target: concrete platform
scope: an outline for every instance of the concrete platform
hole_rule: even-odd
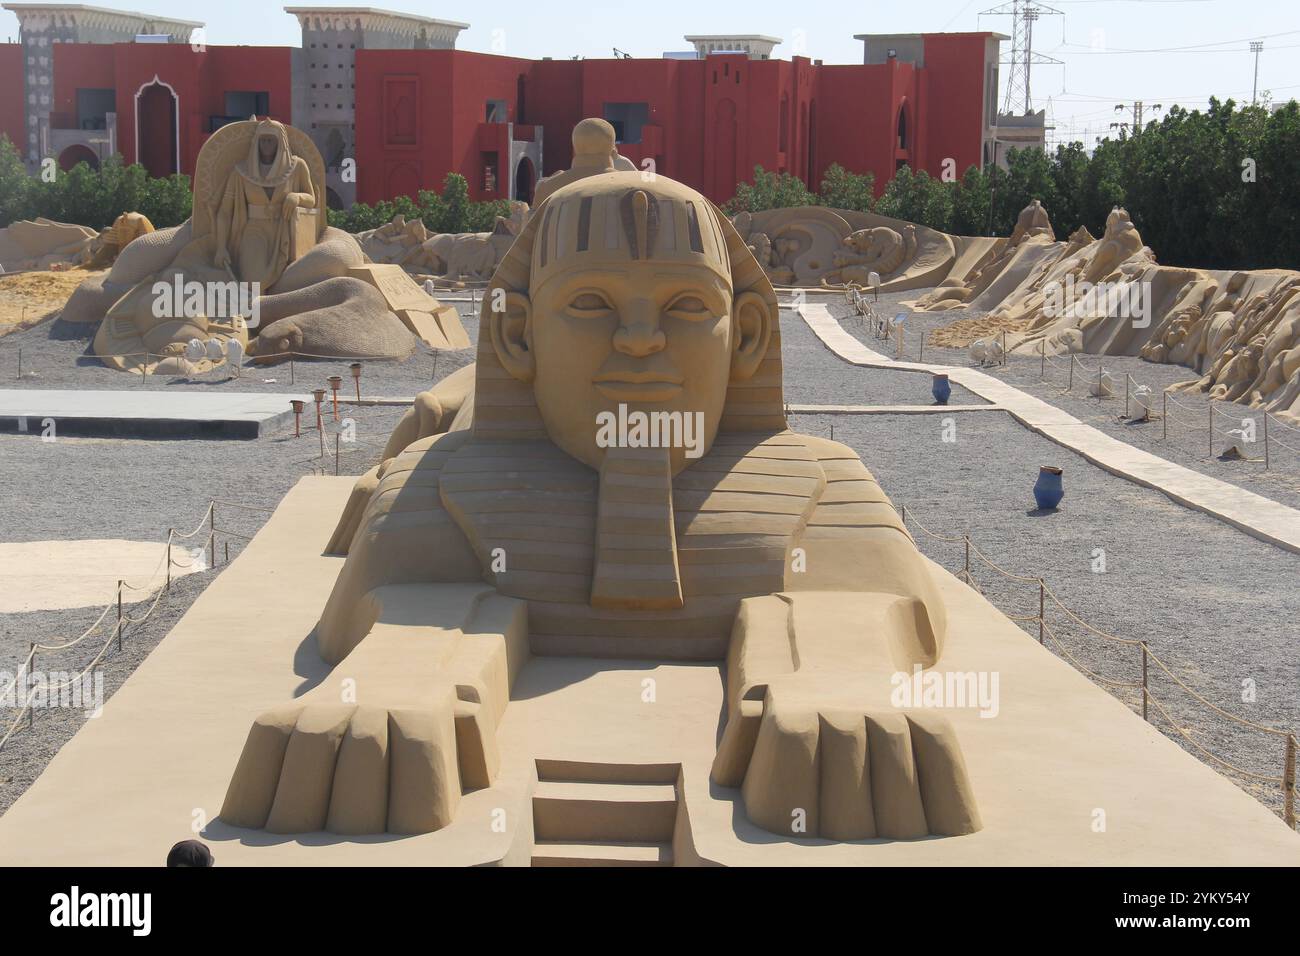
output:
[[[251,439],[292,422],[291,399],[301,399],[308,403],[304,417],[309,419],[313,402],[311,394],[173,391],[140,389],[112,390],[0,389],[0,431],[42,434],[44,419],[53,419],[57,435],[109,437],[228,438]]]
[[[934,567],[952,621],[945,669],[997,673],[1001,687],[997,717],[981,718],[976,710],[948,710],[963,747],[985,828],[969,837],[840,844],[772,835],[749,824],[737,791],[712,786],[708,778],[722,705],[722,675],[715,665],[534,657],[522,668],[498,734],[503,770],[494,786],[465,795],[452,825],[424,836],[348,838],[322,833],[285,837],[213,823],[253,717],[306,691],[328,672],[309,636],[344,560],[320,554],[353,483],[349,478],[304,477],[248,547],[208,588],[181,621],[111,700],[55,757],[44,773],[0,820],[0,865],[159,865],[172,843],[191,836],[194,819],[220,865],[377,865],[559,862],[615,854],[618,862],[749,865],[1300,865],[1300,838],[1258,802],[1188,754],[1027,636],[976,593]],[[679,799],[669,853],[658,830],[630,844],[594,846],[565,833],[562,813],[547,844],[534,848],[534,796],[563,801],[585,782],[598,784],[587,804],[609,801],[612,787],[627,782],[642,804],[659,804],[659,784],[675,781]],[[539,775],[575,785],[539,786]],[[598,765],[607,773],[595,778],[584,769]]]

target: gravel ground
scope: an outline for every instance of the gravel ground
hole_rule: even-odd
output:
[[[1144,639],[1181,679],[1224,710],[1269,726],[1300,730],[1300,648],[1295,644],[1293,623],[1300,618],[1300,557],[1269,545],[1102,470],[1019,425],[1007,414],[956,417],[956,443],[943,443],[938,418],[876,415],[835,416],[835,438],[856,448],[897,506],[906,506],[913,532],[925,553],[954,572],[963,569],[963,544],[937,542],[917,530],[915,519],[946,537],[965,534],[993,561],[1015,574],[1043,578],[1063,602],[1095,627],[1123,638]],[[1281,739],[1241,728],[1194,702],[1153,665],[1150,669],[1151,692],[1198,744],[1248,770],[1275,776],[1282,774],[1283,745]],[[1090,669],[1113,681],[1140,681],[1140,651],[1106,644],[1078,627],[1049,605],[1047,620],[1069,652]],[[973,557],[973,574],[988,598],[1007,614],[1032,616],[1038,613],[1038,586],[1004,580]],[[1032,487],[1041,463],[1063,466],[1066,497],[1059,511],[1043,515],[1034,510]],[[795,430],[826,436],[832,416],[800,415],[791,420]],[[1280,807],[1280,788],[1232,778],[1271,807]],[[1140,711],[1140,696],[1132,690],[1111,691]],[[1243,704],[1243,680],[1254,681],[1256,701]],[[1167,734],[1187,746],[1163,717],[1154,719]],[[1105,574],[1092,571],[1097,556],[1105,556]],[[1029,621],[1023,625],[1036,640],[1037,625]]]
[[[910,372],[855,367],[841,360],[827,349],[802,319],[795,312],[782,308],[781,315],[782,356],[786,373],[784,386],[786,402],[792,404],[929,405],[935,404],[930,392],[931,383],[928,376]],[[953,383],[949,404],[989,404],[971,392]]]
[[[1267,469],[1263,460],[1263,414],[1236,403],[1214,402],[1216,431],[1213,457],[1209,445],[1209,399],[1201,392],[1172,392],[1167,434],[1160,419],[1134,423],[1125,416],[1124,387],[1125,375],[1151,388],[1156,397],[1167,387],[1199,377],[1192,370],[1181,366],[1147,362],[1138,357],[1081,355],[1070,391],[1068,358],[1056,357],[1047,365],[1043,381],[1043,362],[1037,357],[1012,355],[1007,365],[987,367],[984,371],[1062,409],[1111,436],[1190,469],[1232,483],[1292,507],[1300,507],[1300,428],[1287,428],[1274,420],[1270,425],[1270,461]],[[888,315],[905,313],[904,359],[915,361],[921,357],[920,335],[977,313],[964,310],[945,313],[914,313],[898,305],[898,300],[917,298],[922,292],[882,295],[880,309]],[[889,352],[889,343],[882,343],[869,332],[864,321],[839,296],[827,300],[831,311],[848,331],[877,352]],[[1227,429],[1241,427],[1244,420],[1253,420],[1257,438],[1251,460],[1222,459]],[[1088,395],[1088,371],[1093,375],[1100,364],[1114,377],[1116,397],[1101,400]],[[972,364],[965,349],[941,349],[926,345],[924,361],[968,367]]]
[[[0,497],[0,535],[7,542],[92,538],[118,538],[159,541],[159,555],[170,527],[187,535],[199,525],[210,500],[217,497],[216,527],[233,533],[216,535],[217,563],[234,558],[298,479],[319,469],[334,474],[332,434],[338,426],[326,424],[327,456],[319,460],[319,440],[311,428],[294,438],[293,427],[255,440],[143,440],[63,438],[47,444],[34,435],[0,435],[0,474],[7,488],[28,490]],[[82,708],[36,710],[30,731],[24,720],[0,753],[0,813],[18,797],[86,718]],[[102,667],[106,700],[180,618],[215,575],[208,571],[179,578],[146,620],[125,630],[121,652],[111,642]],[[83,633],[99,616],[103,606],[92,608],[0,615],[0,688],[6,687],[32,643],[63,644]],[[340,474],[359,474],[377,461],[384,442],[406,408],[393,406],[343,408],[339,411],[356,422],[357,444],[339,456]],[[78,673],[92,662],[110,636],[116,615],[110,611],[105,628],[66,651],[39,652],[33,671]],[[0,704],[0,738],[6,732],[16,713],[7,702]],[[125,606],[128,617],[142,618],[150,603]],[[181,545],[207,545],[207,527]]]
[[[328,376],[339,375],[345,380],[340,395],[352,394],[350,362],[302,359],[270,365],[255,365],[247,359],[238,378],[229,375],[224,366],[193,379],[153,375],[144,383],[138,375],[107,368],[89,351],[95,328],[52,319],[26,330],[0,337],[0,388],[161,389],[299,393],[317,387],[327,387]],[[432,381],[473,361],[474,348],[436,352],[420,342],[416,353],[404,362],[365,361],[362,376],[362,396],[411,396],[428,388]],[[477,342],[478,331],[477,306],[467,302],[454,302],[471,342]],[[19,379],[20,350],[23,378]]]

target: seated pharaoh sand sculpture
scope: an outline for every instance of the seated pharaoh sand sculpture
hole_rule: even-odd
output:
[[[363,270],[367,257],[353,236],[325,225],[325,166],[309,136],[270,119],[227,124],[210,137],[201,149],[195,169],[193,215],[182,227],[146,233],[125,245],[108,275],[83,282],[64,310],[68,321],[100,322],[92,349],[107,364],[118,369],[162,374],[192,374],[210,369],[215,360],[187,358],[186,347],[191,339],[218,342],[211,354],[224,355],[229,342],[264,360],[286,356],[289,350],[305,355],[342,355],[402,359],[414,352],[417,336],[389,300],[391,292]],[[404,296],[404,309],[434,314],[441,306],[421,291],[416,302]],[[278,326],[265,344],[256,340],[272,321]],[[259,314],[261,297],[266,296],[267,322]]]
[[[789,431],[784,420],[778,304],[770,282],[728,220],[697,192],[662,176],[608,170],[563,184],[537,209],[489,285],[476,362],[423,397],[396,430],[379,469],[361,481],[331,543],[347,557],[315,632],[315,647],[335,670],[298,700],[281,702],[255,722],[233,772],[221,815],[226,824],[278,832],[421,833],[452,823],[462,792],[491,785],[499,771],[494,729],[507,712],[512,682],[529,654],[725,662],[727,708],[712,776],[717,785],[738,788],[748,817],[769,831],[844,840],[966,834],[981,826],[959,746],[943,716],[891,706],[891,675],[934,666],[945,653],[946,611],[925,563],[878,484],[849,447]]]

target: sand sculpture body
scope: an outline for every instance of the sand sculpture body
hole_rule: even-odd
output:
[[[430,233],[421,220],[408,221],[400,214],[384,226],[357,234],[356,238],[371,261],[398,265],[415,276],[430,277],[450,283],[487,282],[520,231],[529,211],[528,203],[512,202],[510,217],[498,216],[492,232],[478,233]]]
[[[879,277],[881,291],[898,291],[935,285],[949,275],[966,242],[988,245],[995,240],[961,240],[924,227],[871,213],[820,207],[800,207],[738,213],[732,223],[773,283],[780,286],[866,286],[872,273]]]
[[[783,414],[778,306],[771,284],[729,222],[700,194],[668,179],[608,169],[561,184],[537,210],[492,279],[475,362],[423,396],[394,432],[381,466],[360,480],[330,542],[347,559],[315,632],[318,651],[335,669],[328,681],[257,720],[232,775],[221,816],[227,824],[279,832],[420,833],[451,823],[463,792],[492,784],[498,769],[495,729],[509,705],[511,683],[530,653],[727,662],[727,713],[712,773],[718,786],[740,788],[748,817],[776,833],[790,833],[792,819],[805,818],[806,833],[832,839],[905,838],[970,833],[981,823],[958,743],[943,716],[891,707],[889,675],[934,666],[944,655],[947,613],[916,547],[869,471],[843,444],[788,431]],[[694,441],[602,441],[602,421],[639,412],[692,423]],[[339,680],[359,689],[355,700],[340,700]]]
[[[248,353],[263,361],[288,360],[289,354],[404,359],[414,351],[418,337],[439,348],[454,348],[458,321],[446,316],[444,307],[417,287],[407,291],[401,308],[422,316],[441,316],[436,322],[412,321],[392,303],[382,281],[362,270],[367,258],[354,236],[327,226],[323,204],[325,167],[309,136],[270,119],[227,124],[205,142],[195,168],[193,216],[180,227],[146,232],[123,246],[109,273],[85,281],[69,300],[62,316],[65,321],[99,323],[92,349],[108,366],[128,371],[191,375],[225,362],[221,355]],[[187,344],[195,339],[215,347],[186,355]],[[270,328],[272,335],[262,342],[260,333]]]

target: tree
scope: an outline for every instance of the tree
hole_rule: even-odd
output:
[[[0,229],[17,220],[33,218],[31,189],[32,181],[18,151],[6,135],[0,134]]]
[[[866,212],[871,212],[875,206],[874,189],[874,173],[856,174],[848,171],[837,164],[832,164],[826,171],[819,188],[817,198],[818,203],[827,207]]]
[[[753,184],[738,182],[735,196],[723,207],[730,216],[743,211],[754,212],[776,208],[786,208],[817,204],[817,197],[812,194],[801,180],[785,172],[777,173],[764,170],[761,165],[756,165]]]

